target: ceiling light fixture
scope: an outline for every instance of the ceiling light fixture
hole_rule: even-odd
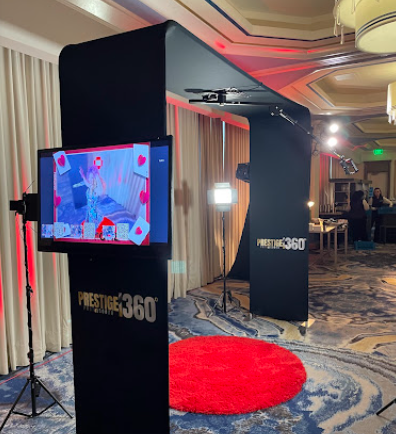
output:
[[[344,27],[355,29],[355,42],[356,46],[360,51],[378,54],[387,54],[396,52],[395,38],[396,34],[396,8],[394,0],[336,0],[334,11],[335,25],[335,35],[338,36],[338,29],[341,28],[341,43],[344,43]]]
[[[332,134],[333,132],[333,134],[338,132],[340,127],[339,128],[339,124],[335,123],[332,123],[331,125],[330,123],[329,130]]]
[[[388,85],[387,110],[387,113],[389,117],[389,123],[395,125],[396,125],[396,82],[394,82]]]
[[[330,137],[327,142],[328,145],[332,147],[337,145],[338,141],[336,137]]]

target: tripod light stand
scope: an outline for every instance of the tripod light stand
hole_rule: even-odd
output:
[[[31,296],[33,292],[29,280],[28,256],[27,235],[27,221],[32,219],[29,215],[29,211],[31,212],[32,207],[29,209],[29,205],[31,205],[33,194],[29,195],[24,192],[22,200],[10,202],[10,210],[22,215],[23,229],[23,234],[25,261],[26,281],[26,291],[28,324],[29,350],[28,354],[29,364],[29,375],[24,386],[6,416],[0,427],[1,432],[12,414],[33,418],[41,415],[55,404],[59,405],[64,412],[71,418],[73,417],[53,394],[49,390],[41,380],[35,375],[34,366],[33,337],[31,306]],[[15,410],[16,406],[30,384],[30,393],[32,410],[31,413],[26,413]],[[42,388],[54,401],[41,411],[37,411],[37,399],[40,394]]]
[[[227,290],[226,281],[226,253],[225,242],[226,244],[225,235],[225,212],[230,211],[232,204],[237,204],[237,189],[231,189],[229,183],[215,183],[215,188],[212,190],[208,190],[207,196],[209,205],[216,205],[216,210],[222,212],[222,242],[223,264],[223,292],[217,301],[214,307],[221,307],[224,313],[227,313],[227,296],[230,303],[234,303],[238,305],[239,303],[232,295],[230,290]]]

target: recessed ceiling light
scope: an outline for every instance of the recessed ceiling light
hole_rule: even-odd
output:
[[[335,132],[336,134],[339,130],[339,125],[336,123],[331,123],[329,127],[329,131],[334,134]]]
[[[334,78],[337,81],[341,81],[352,80],[356,78],[356,74],[352,73],[346,73],[348,74],[343,74],[335,75]]]

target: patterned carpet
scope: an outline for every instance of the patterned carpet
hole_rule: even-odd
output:
[[[351,252],[347,258],[340,254],[338,270],[334,269],[330,258],[322,265],[312,265],[310,271],[310,317],[306,334],[301,324],[256,317],[247,322],[246,311],[233,310],[226,316],[219,312],[211,314],[217,297],[221,290],[221,282],[188,292],[188,298],[176,300],[169,305],[169,342],[197,335],[229,335],[254,337],[279,344],[295,353],[304,363],[308,376],[302,392],[289,402],[273,408],[245,415],[231,416],[210,416],[171,411],[171,434],[263,434],[330,434],[334,433],[355,434],[396,434],[396,404],[379,417],[374,413],[396,396],[396,247],[381,247],[374,252]],[[75,432],[74,423],[55,408],[31,422],[14,416],[5,433],[69,434]],[[39,375],[62,399],[68,409],[73,409],[72,359],[70,353],[38,369]],[[0,386],[0,420],[24,382],[19,377]],[[248,306],[248,287],[245,283],[234,281],[228,285],[244,307]]]

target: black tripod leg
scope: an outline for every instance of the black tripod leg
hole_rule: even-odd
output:
[[[376,415],[379,415],[387,409],[393,404],[396,404],[396,398],[395,398],[376,413]]]
[[[222,293],[216,301],[212,310],[209,314],[208,317],[214,314],[214,313],[217,308],[222,311],[224,311],[224,294]]]
[[[308,326],[308,321],[304,321],[298,328],[299,331],[302,336],[306,336],[306,334]]]
[[[234,303],[237,309],[240,309],[241,307],[241,303],[239,299],[233,296],[231,290],[227,290],[227,293],[230,303]]]
[[[23,388],[12,406],[2,424],[0,428],[0,433],[6,424],[9,418],[13,412],[15,408],[20,400],[28,385],[30,381],[28,378]]]
[[[70,418],[74,418],[73,417],[62,404],[48,389],[45,385],[40,379],[36,378],[36,382],[40,384],[41,386],[46,392],[61,408]]]

